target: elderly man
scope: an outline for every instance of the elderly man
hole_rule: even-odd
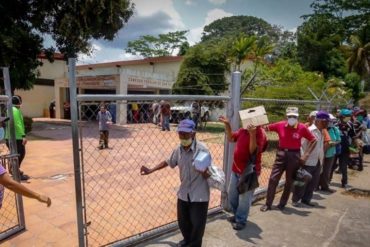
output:
[[[325,145],[329,145],[324,140],[323,130],[328,127],[329,118],[330,118],[328,113],[324,111],[318,111],[316,115],[315,122],[309,128],[310,132],[316,137],[317,143],[305,162],[303,168],[311,174],[312,178],[306,185],[302,186],[295,186],[292,201],[292,206],[299,206],[300,199],[302,203],[311,206],[315,206],[311,201],[314,190],[318,187],[320,176],[321,166],[324,160],[324,150],[326,149]],[[306,153],[311,147],[310,143],[306,140],[302,140],[301,153]]]
[[[207,179],[209,177],[208,170],[202,171],[198,171],[193,164],[193,160],[197,158],[197,155],[202,154],[210,155],[206,146],[195,139],[195,124],[192,120],[186,119],[180,122],[177,129],[180,144],[172,153],[169,159],[150,169],[145,166],[141,166],[141,175],[147,175],[153,172],[164,168],[168,166],[172,168],[179,167],[181,184],[178,192],[177,209],[177,217],[180,230],[184,238],[177,246],[201,246],[205,228],[209,201],[210,191]]]
[[[297,107],[288,107],[286,110],[286,114],[287,120],[271,124],[266,127],[266,131],[273,131],[277,133],[279,137],[279,145],[274,164],[271,173],[269,181],[266,201],[265,205],[262,206],[260,210],[264,212],[271,209],[278,183],[284,171],[286,171],[286,179],[283,194],[278,205],[278,209],[283,210],[288,201],[291,189],[293,178],[300,166],[306,161],[316,144],[316,139],[304,124],[298,122],[299,113]],[[300,151],[302,138],[307,139],[309,146],[306,151],[306,152],[301,155]]]

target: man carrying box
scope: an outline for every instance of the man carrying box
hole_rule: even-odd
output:
[[[279,146],[276,154],[276,158],[272,169],[269,181],[266,202],[260,209],[263,212],[271,209],[277,186],[284,171],[286,171],[286,179],[283,193],[281,197],[280,202],[277,207],[281,210],[283,210],[288,201],[292,186],[293,178],[300,166],[302,166],[306,161],[316,144],[316,139],[314,136],[303,123],[299,123],[298,120],[299,115],[297,107],[288,107],[286,110],[286,114],[287,120],[271,124],[265,127],[267,131],[273,131],[277,133],[279,137]],[[308,139],[309,145],[302,157],[300,151],[302,138]]]

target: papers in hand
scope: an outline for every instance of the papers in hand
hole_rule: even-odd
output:
[[[206,152],[202,151],[199,151],[194,159],[194,163],[192,164],[194,165],[196,170],[203,172],[211,165],[212,161],[210,154]]]

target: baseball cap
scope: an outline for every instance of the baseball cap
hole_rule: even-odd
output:
[[[321,110],[317,112],[316,117],[317,120],[329,120],[330,118],[329,114],[325,111]]]
[[[309,117],[316,117],[316,114],[319,112],[317,111],[312,111],[309,115]]]
[[[177,132],[185,132],[189,133],[194,131],[195,127],[195,123],[191,120],[189,119],[185,119],[181,121],[180,122],[177,128]]]
[[[297,116],[297,117],[299,116],[298,109],[297,107],[287,107],[286,112],[286,116]]]
[[[352,115],[352,111],[348,109],[341,109],[339,114],[342,116],[347,117],[351,116]]]

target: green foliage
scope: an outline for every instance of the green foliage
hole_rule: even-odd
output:
[[[161,34],[157,37],[150,35],[146,35],[142,36],[137,40],[128,42],[128,46],[126,52],[130,53],[134,55],[140,55],[146,57],[171,56],[176,49],[180,49],[181,52],[186,52],[186,46],[189,47],[189,45],[185,36],[188,31],[178,31],[174,32],[170,32],[166,34]]]
[[[235,63],[237,67],[236,69],[240,72],[240,67],[241,63],[249,58],[250,59],[253,55],[256,49],[256,42],[257,38],[255,36],[251,36],[247,37],[248,36],[243,36],[239,38],[238,37],[234,43],[231,50],[231,58]]]
[[[4,66],[9,67],[11,80],[13,89],[17,88],[22,89],[31,89],[38,72],[36,69],[41,63],[37,60],[37,56],[43,51],[49,55],[57,49],[67,57],[75,57],[79,52],[86,53],[90,52],[90,46],[89,41],[92,39],[105,39],[109,40],[113,39],[117,31],[121,29],[128,20],[133,15],[133,6],[129,0],[98,0],[80,1],[82,0],[26,1],[2,0],[0,3],[0,14],[1,18],[0,27],[0,66]],[[44,49],[42,45],[44,35],[50,35],[56,43],[55,47],[51,47]]]
[[[223,43],[221,44],[213,42],[208,42],[195,45],[188,50],[180,68],[179,74],[176,82],[173,87],[173,94],[208,94],[217,95],[227,89],[227,85],[225,76],[225,72],[229,71],[230,64],[227,59],[226,49]]]
[[[351,90],[352,94],[352,97],[354,100],[356,104],[361,97],[361,78],[358,74],[354,73],[350,73],[346,75],[345,78],[346,87]]]
[[[344,59],[340,58],[341,55],[335,50],[340,44],[343,39],[343,29],[340,22],[332,16],[328,15],[314,15],[308,19],[299,27],[297,32],[298,42],[298,54],[301,64],[306,70],[323,72],[326,78],[333,76],[342,77],[344,76],[343,69],[345,63],[339,64],[340,62],[344,62]],[[336,67],[332,65],[334,64],[340,68]]]

